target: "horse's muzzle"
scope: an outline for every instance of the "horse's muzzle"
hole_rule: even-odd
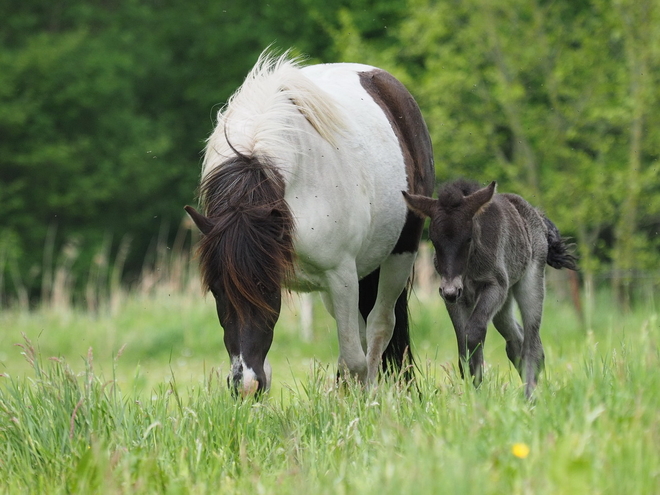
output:
[[[227,377],[227,382],[233,396],[237,398],[244,398],[252,396],[258,399],[265,390],[265,387],[260,379],[253,377],[248,377],[245,381],[242,377],[232,376],[231,375]]]
[[[258,398],[264,393],[268,391],[271,378],[272,372],[268,359],[265,359],[263,369],[259,368],[257,372],[245,364],[242,357],[232,359],[232,367],[227,380],[228,385],[234,396],[243,398],[251,396]]]

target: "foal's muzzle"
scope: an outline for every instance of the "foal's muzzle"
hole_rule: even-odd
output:
[[[461,296],[463,291],[463,287],[462,280],[457,277],[449,282],[445,282],[447,281],[441,279],[440,294],[444,300],[448,303],[455,303]]]

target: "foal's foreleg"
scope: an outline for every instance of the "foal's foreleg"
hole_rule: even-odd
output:
[[[457,340],[458,348],[458,354],[459,358],[458,363],[461,375],[464,379],[464,362],[466,366],[469,357],[467,345],[467,341],[465,329],[467,320],[470,314],[470,308],[465,306],[460,302],[455,303],[445,303],[448,312],[454,328]]]
[[[460,338],[464,338],[465,344],[464,353],[459,357],[468,362],[471,375],[475,386],[480,385],[483,375],[483,350],[486,334],[488,324],[496,313],[500,308],[506,299],[506,289],[495,284],[484,286],[478,294],[476,303],[472,312],[467,319],[464,330],[464,336],[456,335]],[[461,343],[459,339],[459,350],[461,349]]]

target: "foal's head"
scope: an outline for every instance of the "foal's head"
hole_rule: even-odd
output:
[[[476,183],[460,180],[446,185],[440,189],[437,200],[428,197],[403,193],[409,207],[420,215],[430,217],[429,236],[435,249],[435,266],[441,278],[440,294],[447,303],[454,303],[461,297],[463,290],[463,280],[472,250],[472,240],[475,218],[487,205],[494,196],[496,181],[481,189]]]

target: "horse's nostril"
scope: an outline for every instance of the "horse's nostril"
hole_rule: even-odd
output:
[[[460,298],[462,293],[462,288],[457,288],[456,293],[456,299]]]

